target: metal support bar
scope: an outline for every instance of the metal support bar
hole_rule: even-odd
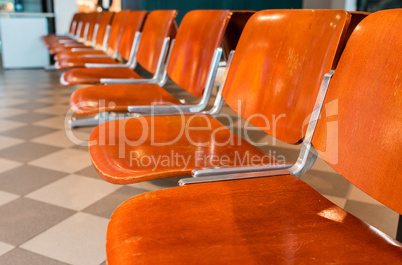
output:
[[[286,175],[290,174],[290,171],[286,169],[280,169],[272,168],[272,170],[268,170],[261,172],[252,172],[237,174],[220,175],[216,176],[210,176],[199,178],[188,178],[180,179],[178,183],[180,186],[184,185],[201,183],[222,181],[235,180],[253,178],[267,177],[274,176]]]
[[[107,25],[103,41],[102,46],[102,51],[107,52],[108,48],[108,41],[110,34],[111,29],[111,25]]]
[[[124,64],[108,64],[90,63],[86,63],[85,66],[87,68],[133,68],[135,67],[137,62],[136,61],[135,56],[138,49],[139,41],[140,41],[141,33],[137,32],[136,32],[133,43],[132,49],[130,53],[130,57],[128,62]]]
[[[76,117],[72,117],[68,122],[70,128],[74,128],[90,126],[96,126],[103,123],[108,121],[122,119],[135,117],[135,115],[124,113],[103,112],[102,112],[90,118],[86,118],[78,119]]]
[[[324,75],[315,104],[303,142],[303,145],[296,163],[290,166],[288,164],[286,169],[278,170],[280,167],[274,165],[270,166],[227,168],[203,169],[193,170],[192,175],[198,180],[196,181],[189,179],[183,179],[179,181],[180,185],[196,183],[216,181],[258,177],[264,176],[268,176],[274,172],[285,172],[282,174],[290,174],[300,178],[306,171],[310,169],[317,157],[317,153],[311,144],[312,139],[316,126],[324,101],[327,90],[331,79],[334,73],[333,70]],[[257,173],[249,169],[254,169]]]
[[[115,78],[102,78],[99,82],[106,84],[157,84],[162,74],[163,63],[168,49],[167,49],[169,42],[169,38],[165,38],[162,47],[158,61],[157,67],[155,73],[152,78],[146,79],[133,79],[125,78],[121,79]]]
[[[204,91],[203,96],[199,103],[195,105],[182,105],[160,106],[129,106],[128,108],[129,112],[142,113],[167,114],[175,113],[180,112],[198,112],[204,109],[207,105],[212,91],[215,78],[218,66],[221,56],[222,52],[222,48],[217,48],[214,53],[207,79]]]

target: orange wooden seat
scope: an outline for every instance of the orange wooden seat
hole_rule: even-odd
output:
[[[145,193],[134,197],[121,204],[113,214],[107,230],[106,247],[108,265],[161,264],[402,264],[402,244],[330,202],[301,180],[291,175],[267,177],[197,184]],[[338,126],[328,126],[328,120],[320,119],[312,142],[324,160],[343,176],[366,193],[397,212],[402,214],[402,177],[400,173],[402,138],[402,129],[400,105],[402,98],[400,68],[402,57],[401,51],[402,10],[389,10],[371,14],[359,24],[347,44],[328,89],[324,104],[331,108],[321,110],[324,117],[329,110],[337,114]]]
[[[163,59],[165,56],[164,50],[167,50],[167,45],[170,37],[174,39],[175,36],[168,36],[172,31],[171,27],[177,27],[177,26],[174,20],[178,12],[174,10],[157,10],[149,13],[144,24],[142,31],[141,38],[136,55],[136,60],[141,66],[154,75],[154,83],[158,82],[159,77],[162,73],[163,67]],[[134,79],[142,79],[142,77],[129,67],[124,68],[86,68],[72,69],[63,73],[60,79],[60,83],[64,86],[68,86],[86,83],[101,83],[101,78],[125,79],[129,78]],[[149,82],[151,80],[144,80],[145,82]]]
[[[45,45],[49,50],[52,45],[56,45],[60,43],[72,41],[81,39],[80,38],[82,32],[82,35],[84,31],[83,28],[89,14],[87,13],[78,13],[74,15],[73,20],[70,26],[70,28],[69,35],[65,36],[61,36],[53,35],[41,37],[41,39]]]
[[[49,43],[56,41],[70,39],[74,39],[75,37],[76,30],[79,22],[82,18],[82,13],[75,13],[71,21],[69,31],[67,35],[61,35],[51,34],[45,35],[40,38],[44,44]]]
[[[92,44],[92,40],[95,32],[95,28],[99,21],[103,13],[97,12],[92,13],[88,13],[85,17],[80,31],[80,40],[73,40],[52,45],[49,48],[49,53],[52,55],[62,51],[70,50],[74,48],[77,48],[89,46]]]
[[[95,55],[104,56],[108,55],[117,58],[117,53],[118,45],[122,31],[124,25],[127,19],[127,17],[130,12],[129,10],[122,10],[114,15],[112,22],[110,26],[110,32],[107,38],[107,42],[105,46],[103,46],[104,39],[100,44],[102,45],[102,49],[97,49],[90,47],[83,49],[74,49],[71,51],[60,52],[55,55],[55,59],[58,60],[65,58],[81,56]]]
[[[167,66],[166,73],[174,82],[184,89],[196,96],[201,98],[200,102],[195,105],[183,105],[183,108],[190,109],[204,109],[207,103],[212,90],[214,77],[221,55],[220,45],[231,13],[226,10],[195,10],[186,14],[178,30],[174,45],[171,51]],[[163,89],[157,84],[139,84],[135,85],[108,85],[87,87],[76,90],[71,96],[70,103],[72,109],[75,115],[79,116],[101,113],[106,110],[98,103],[101,101],[109,101],[109,98],[113,100],[114,110],[122,110],[128,113],[128,107],[137,102],[141,108],[151,108],[149,102],[157,101],[161,104],[170,105],[178,103],[178,99],[174,99],[166,92],[159,94]],[[98,117],[81,120],[72,120],[70,124],[72,127],[79,126],[98,125],[99,121]],[[163,111],[176,112],[176,107],[164,106]],[[141,56],[148,56],[144,52]],[[144,94],[141,90],[147,90]],[[142,58],[138,61],[145,61]],[[141,82],[141,80],[132,80],[137,81]],[[146,98],[142,97],[147,94]]]
[[[346,11],[282,10],[259,11],[250,18],[241,36],[223,88],[223,97],[227,104],[242,117],[269,134],[284,142],[291,144],[299,143],[305,135],[307,117],[313,110],[322,79],[325,73],[330,71],[337,60],[337,56],[350,20],[350,15]],[[91,135],[89,149],[93,163],[101,177],[110,182],[124,184],[171,176],[190,176],[193,169],[222,166],[226,167],[270,164],[279,165],[275,159],[236,135],[206,112],[206,115],[198,115],[142,117],[125,120],[117,120],[104,123],[95,128]],[[154,160],[147,166],[136,162],[143,157],[163,157],[171,152],[190,161],[187,163],[172,163],[159,167]],[[82,97],[81,101],[90,106],[85,110],[99,108],[93,99],[85,101]],[[154,144],[153,139],[166,144],[162,146]],[[221,164],[215,161],[224,156],[225,161]],[[119,102],[113,105],[108,101],[103,105],[120,106]],[[109,88],[112,94],[117,89]],[[144,141],[134,141],[134,139],[144,139]]]
[[[129,61],[133,54],[132,50],[134,43],[134,37],[136,33],[140,31],[144,20],[147,13],[146,11],[131,11],[128,16],[123,28],[121,37],[118,48],[118,52],[122,58]],[[62,58],[56,61],[55,66],[56,70],[62,70],[70,68],[85,67],[85,64],[109,64],[117,65],[122,63],[111,57],[74,57],[72,58]]]

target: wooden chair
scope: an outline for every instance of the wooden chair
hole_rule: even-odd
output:
[[[101,83],[113,83],[117,82],[124,83],[129,83],[133,79],[145,83],[157,83],[161,81],[162,73],[164,69],[163,64],[169,44],[169,39],[175,39],[170,34],[177,25],[174,20],[177,14],[176,10],[157,10],[149,13],[144,24],[138,49],[136,53],[135,60],[144,68],[154,76],[150,79],[143,79],[139,74],[129,67],[121,68],[81,68],[69,70],[63,73],[60,79],[60,83],[64,86],[69,86],[78,84]],[[101,80],[106,78],[109,80]]]
[[[104,123],[95,128],[90,137],[89,149],[93,164],[101,177],[110,182],[118,184],[125,184],[167,177],[190,176],[193,170],[214,167],[224,167],[222,171],[236,167],[236,171],[244,169],[250,171],[259,170],[263,164],[270,164],[274,167],[290,167],[294,164],[284,164],[235,134],[213,116],[218,116],[223,100],[239,115],[267,133],[288,144],[296,144],[301,142],[306,132],[306,119],[313,110],[323,76],[332,69],[337,60],[350,20],[350,14],[345,11],[335,10],[268,10],[255,13],[249,20],[241,36],[226,79],[223,83],[213,108],[209,111],[192,115],[158,116],[141,116],[137,118],[117,120]],[[173,154],[185,158],[188,163],[178,162],[159,167],[153,162],[147,165],[137,162],[144,157],[169,157]],[[253,162],[246,157],[260,159],[260,163]],[[127,90],[127,93],[144,93],[137,90]],[[89,109],[93,109],[94,101],[88,101]],[[223,156],[225,160],[223,164],[215,161]],[[113,97],[106,102],[106,106],[117,97]],[[158,114],[157,105],[152,112]],[[105,90],[115,92],[111,87]],[[140,96],[136,104],[142,102]],[[107,97],[96,97],[100,99]]]
[[[52,35],[40,37],[42,41],[48,50],[51,46],[59,44],[66,42],[78,40],[80,39],[81,33],[83,33],[83,28],[85,23],[87,19],[88,13],[78,13],[74,15],[72,23],[70,26],[70,32],[68,35],[64,36],[60,36]]]
[[[200,111],[207,105],[213,86],[216,71],[222,52],[220,47],[225,29],[230,18],[231,12],[224,10],[196,10],[187,13],[181,23],[177,33],[174,45],[170,53],[166,73],[175,83],[197,97],[201,98],[198,104],[188,105],[182,103],[157,84],[113,85],[102,85],[82,88],[75,91],[72,95],[70,101],[71,109],[76,116],[86,116],[100,113],[100,115],[93,118],[79,119],[71,118],[70,127],[96,125],[104,119],[112,119],[121,117],[109,115],[109,113],[128,113],[129,109],[133,112],[145,112],[150,113],[152,108],[151,103],[159,104],[158,111],[165,113],[176,112],[178,108],[187,111]],[[131,81],[138,83],[138,79]],[[98,104],[104,101],[104,105]]]
[[[41,37],[42,43],[43,41],[45,45],[48,43],[57,42],[60,40],[72,39],[76,39],[76,32],[77,26],[79,22],[82,18],[83,13],[75,13],[71,21],[69,31],[66,35],[62,35],[50,34],[42,36]]]
[[[128,15],[131,12],[128,10],[122,10],[114,15],[111,25],[107,25],[107,32],[105,36],[107,42],[103,41],[101,49],[98,49],[90,47],[73,49],[70,51],[60,52],[55,55],[55,59],[59,60],[63,58],[67,58],[84,56],[91,56],[95,57],[110,56],[116,58],[118,57],[118,50],[117,52],[119,42],[122,32],[123,26],[126,22]]]
[[[189,185],[145,193],[134,197],[121,204],[113,214],[107,230],[106,247],[108,265],[161,264],[402,264],[402,244],[393,239],[332,203],[301,180],[284,172],[285,175]],[[359,24],[348,42],[330,83],[324,105],[328,107],[320,112],[324,117],[329,112],[337,113],[338,126],[328,126],[328,120],[320,119],[312,143],[323,159],[344,177],[366,193],[397,212],[402,214],[402,178],[400,173],[402,141],[401,88],[402,83],[400,67],[402,60],[401,48],[402,40],[402,9],[382,11],[370,15]]]
[[[110,67],[116,67],[118,64],[121,67],[126,67],[132,64],[134,59],[136,46],[138,46],[138,37],[135,37],[136,33],[140,31],[147,13],[146,11],[131,11],[128,16],[123,28],[121,37],[117,51],[121,58],[129,62],[124,64],[116,58],[110,57],[84,57],[62,58],[56,61],[55,66],[56,70],[64,70],[69,68],[90,67],[103,67],[99,64],[103,64],[105,68],[106,66],[113,65]]]
[[[49,54],[53,55],[59,52],[70,50],[74,48],[79,48],[93,45],[93,39],[95,31],[96,26],[99,22],[103,14],[99,12],[94,12],[92,13],[88,13],[84,18],[84,20],[80,30],[80,39],[76,40],[64,41],[61,43],[56,44],[49,47]]]

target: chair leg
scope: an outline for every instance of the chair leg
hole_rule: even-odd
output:
[[[400,215],[399,218],[398,226],[397,231],[396,240],[400,242],[402,242],[402,215]]]

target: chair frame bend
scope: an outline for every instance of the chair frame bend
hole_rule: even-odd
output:
[[[68,122],[70,128],[74,128],[86,126],[94,126],[107,121],[141,116],[156,115],[173,115],[183,113],[193,114],[202,111],[207,105],[211,95],[212,90],[214,86],[214,82],[218,68],[219,63],[222,53],[222,48],[216,48],[212,59],[205,86],[203,95],[199,103],[194,105],[187,105],[157,106],[128,106],[128,113],[102,112],[90,118],[77,119],[74,115]],[[158,81],[157,79],[156,81],[158,85],[163,85],[167,79],[166,68]],[[161,53],[161,58],[158,60],[163,63],[163,57]],[[169,51],[168,57],[170,57],[170,53]]]
[[[132,68],[132,69],[136,67],[137,62],[135,58],[139,45],[141,37],[141,33],[140,32],[136,32],[134,37],[133,44],[131,48],[130,54],[129,58],[127,62],[123,64],[110,64],[90,63],[86,63],[85,66],[87,68]]]
[[[290,174],[299,178],[312,167],[318,155],[312,144],[312,140],[314,133],[329,85],[335,70],[332,70],[324,75],[311,117],[308,126],[298,158],[294,164],[289,164],[266,166],[240,167],[230,167],[195,169],[192,172],[192,178],[184,178],[179,180],[179,185],[183,185],[201,183],[250,178],[267,177],[271,176],[286,175]]]
[[[167,78],[166,73],[166,67],[164,67],[164,61],[166,57],[166,56],[168,52],[168,58],[169,56],[174,43],[174,40],[171,41],[171,47],[169,53],[168,50],[170,39],[169,37],[166,37],[163,42],[161,53],[158,59],[157,67],[155,73],[152,77],[153,78],[143,79],[133,79],[125,78],[121,79],[115,78],[101,78],[100,81],[103,84],[158,84],[159,86],[163,86],[166,82]],[[135,57],[134,60],[136,60]]]

